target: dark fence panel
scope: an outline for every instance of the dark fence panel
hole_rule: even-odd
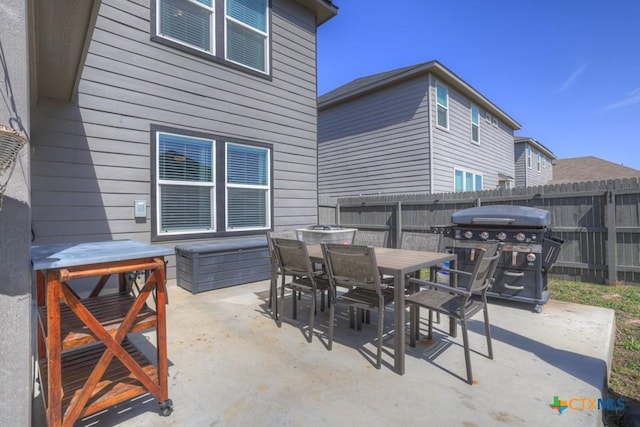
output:
[[[461,193],[381,195],[336,198],[319,198],[319,218],[321,223],[336,223],[368,230],[389,230],[389,246],[396,247],[402,230],[413,231],[427,230],[450,223],[451,214],[459,210],[476,206],[502,204],[536,207],[548,210],[551,215],[551,230],[566,241],[552,273],[553,277],[562,279],[603,283],[623,282],[640,284],[640,178],[579,183]]]

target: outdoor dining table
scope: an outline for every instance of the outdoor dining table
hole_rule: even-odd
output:
[[[405,326],[405,276],[421,269],[434,267],[449,261],[450,268],[455,269],[457,258],[456,254],[433,252],[415,251],[411,250],[379,247],[375,247],[375,254],[380,273],[394,277],[394,308],[394,335],[394,370],[402,376],[405,372],[405,336],[404,332]],[[323,263],[323,257],[320,245],[308,245],[309,256],[312,262]],[[455,286],[455,275],[449,275],[450,285]],[[450,324],[451,331],[455,332],[455,323]]]
[[[171,249],[130,240],[116,240],[100,242],[34,245],[31,249],[31,257],[37,280],[36,296],[38,311],[38,359],[40,370],[40,378],[49,426],[72,425],[79,418],[148,392],[158,399],[161,415],[169,415],[173,406],[168,396],[168,365],[166,339],[166,294],[164,257],[173,253]],[[128,333],[152,329],[156,330],[156,367],[127,338]],[[127,290],[125,274],[144,271],[147,280],[137,295]],[[97,279],[89,296],[81,297],[82,292],[71,281],[89,278]],[[118,275],[118,292],[102,292],[112,275]],[[147,300],[151,295],[155,295],[155,308],[150,307]]]

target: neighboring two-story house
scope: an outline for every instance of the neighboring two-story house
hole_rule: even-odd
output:
[[[357,79],[322,95],[318,100],[318,194],[326,196],[348,196],[362,194],[385,194],[417,192],[441,193],[445,192],[487,190],[510,185],[514,178],[514,131],[521,128],[518,123],[475,89],[436,60]]]
[[[557,158],[550,150],[538,141],[530,137],[517,136],[514,138],[515,166],[515,187],[523,187],[544,185],[553,179],[553,161]]]
[[[127,239],[156,243],[172,248],[179,242],[264,234],[268,230],[317,223],[317,27],[338,13],[331,0],[3,0],[0,30],[0,121],[28,135],[30,143],[22,149],[12,169],[0,175],[0,316],[4,325],[0,337],[7,350],[0,353],[0,365],[12,367],[1,375],[0,399],[7,411],[0,411],[0,425],[29,425],[32,393],[32,324],[30,244]],[[167,277],[176,276],[171,259]]]

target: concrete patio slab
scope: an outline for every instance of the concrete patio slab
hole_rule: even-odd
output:
[[[326,350],[328,312],[318,314],[312,343],[306,342],[308,306],[304,298],[299,307],[298,320],[292,320],[290,299],[286,303],[282,327],[276,326],[267,307],[269,282],[258,282],[194,295],[170,283],[168,313],[169,394],[174,404],[174,412],[168,417],[159,417],[155,398],[147,395],[82,420],[79,426],[237,426],[260,425],[297,426],[331,425],[336,426],[358,424],[376,426],[396,425],[525,426],[602,426],[602,411],[592,406],[606,389],[607,373],[611,358],[615,328],[613,310],[549,300],[541,314],[533,312],[531,306],[492,300],[490,308],[495,359],[488,360],[481,313],[470,322],[474,385],[467,385],[461,337],[449,338],[446,318],[436,327],[437,343],[429,345],[424,340],[415,348],[407,347],[406,374],[401,376],[393,372],[392,311],[386,311],[383,369],[374,368],[377,317],[360,331],[350,329],[345,311],[338,307],[333,351]],[[149,334],[136,334],[131,338],[149,358],[154,359],[153,337]],[[44,425],[41,397],[36,396],[34,403],[34,425]],[[561,413],[549,405],[562,400],[569,406]]]

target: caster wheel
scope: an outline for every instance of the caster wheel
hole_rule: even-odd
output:
[[[543,306],[541,305],[537,305],[534,307],[534,311],[537,313],[541,313],[543,310]]]
[[[173,411],[173,403],[171,399],[166,400],[166,401],[159,403],[159,412],[161,416],[169,416]]]

